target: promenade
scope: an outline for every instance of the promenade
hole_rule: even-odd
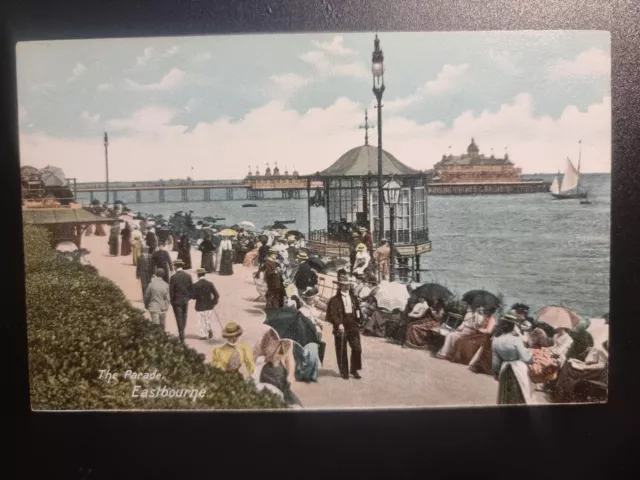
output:
[[[428,352],[401,348],[380,338],[362,337],[363,359],[362,380],[344,380],[339,376],[330,325],[324,322],[323,339],[327,344],[324,364],[321,368],[318,383],[295,382],[292,387],[306,408],[367,408],[473,406],[491,406],[496,404],[497,383],[492,377],[473,373],[465,366],[433,358]],[[245,332],[241,341],[253,347],[268,328],[264,323],[264,302],[254,302],[258,295],[252,277],[253,269],[234,264],[234,276],[207,275],[219,291],[221,298],[216,310],[222,325],[232,321],[240,324]],[[143,309],[142,290],[136,277],[131,255],[115,257],[108,256],[107,237],[83,237],[83,246],[91,252],[86,258],[98,269],[99,273],[117,284],[134,306]],[[221,328],[214,315],[214,339],[200,340],[198,336],[198,325],[194,302],[190,302],[186,331],[187,344],[210,359],[212,350],[225,342],[220,335]],[[175,318],[171,309],[167,316],[166,328],[169,334],[178,335]],[[200,253],[192,250],[192,262],[195,268],[200,265]],[[195,269],[189,271],[196,281]],[[171,252],[172,259],[177,257],[177,252]]]

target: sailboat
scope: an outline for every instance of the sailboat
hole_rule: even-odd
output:
[[[556,199],[587,199],[587,192],[580,188],[580,159],[579,157],[578,168],[576,168],[567,156],[566,162],[567,162],[565,172],[560,183],[557,175],[554,179],[550,189],[551,195]],[[580,151],[580,158],[581,156],[581,149]]]

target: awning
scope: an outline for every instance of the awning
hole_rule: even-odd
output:
[[[65,208],[59,208],[55,209],[37,209],[23,210],[23,219],[24,223],[36,225],[74,224],[96,224],[100,223],[107,224],[112,224],[115,220],[111,218],[106,218],[98,216],[82,208],[67,209]]]

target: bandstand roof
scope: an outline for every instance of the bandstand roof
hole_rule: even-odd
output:
[[[320,172],[320,176],[365,176],[369,174],[377,174],[378,170],[378,148],[370,145],[362,145],[348,151],[344,154],[328,168]],[[387,151],[382,150],[382,171],[383,175],[408,175],[419,174],[419,171],[405,165]]]

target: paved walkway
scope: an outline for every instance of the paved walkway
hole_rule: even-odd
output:
[[[465,366],[433,358],[428,352],[402,348],[379,338],[362,337],[363,357],[362,380],[344,380],[338,375],[338,371],[331,327],[325,323],[324,339],[327,343],[324,364],[321,368],[319,382],[314,384],[294,383],[293,388],[305,407],[317,409],[324,408],[375,408],[446,406],[488,406],[496,404],[497,384],[492,377],[473,373]],[[253,347],[268,328],[263,323],[265,316],[263,311],[264,303],[255,301],[258,295],[252,277],[253,270],[234,264],[234,276],[207,275],[219,291],[221,299],[216,310],[222,324],[233,321],[241,325],[245,333],[241,340]],[[107,237],[88,236],[83,239],[83,246],[91,252],[87,257],[102,275],[117,283],[134,306],[143,309],[142,292],[131,257],[112,257],[108,255]],[[212,349],[224,343],[220,335],[220,326],[214,318],[214,339],[200,341],[194,302],[190,302],[186,331],[187,345],[204,354],[210,362]],[[167,333],[178,335],[172,310],[167,316]],[[192,262],[194,266],[200,265],[200,252],[192,251]],[[176,252],[171,252],[172,258],[176,258]],[[191,273],[196,278],[194,269]]]

